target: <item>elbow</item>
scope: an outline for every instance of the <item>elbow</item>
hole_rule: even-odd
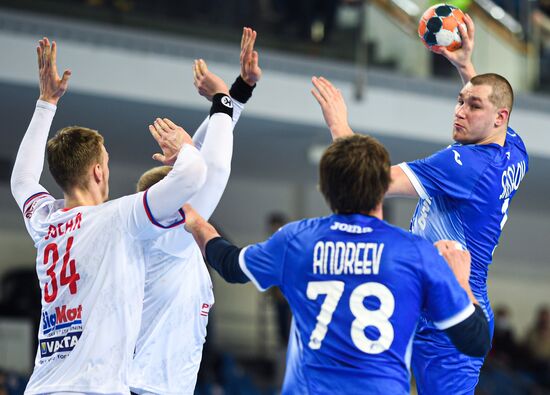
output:
[[[223,180],[227,181],[230,175],[231,169],[230,163],[225,163],[220,162],[216,163],[207,163],[208,171],[208,179],[213,180]]]

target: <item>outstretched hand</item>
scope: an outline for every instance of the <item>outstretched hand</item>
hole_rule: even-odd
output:
[[[153,124],[148,126],[153,137],[157,142],[163,153],[157,153],[153,155],[153,159],[158,161],[166,165],[173,165],[177,158],[181,148],[185,144],[189,144],[193,145],[192,139],[186,131],[181,127],[175,124],[167,118],[157,118]]]
[[[254,46],[257,34],[258,33],[250,28],[244,27],[241,42],[240,64],[241,68],[241,77],[248,85],[253,86],[261,79],[262,71],[258,64],[258,52],[254,50]]]
[[[348,119],[347,107],[340,91],[328,80],[323,77],[312,77],[312,82],[315,88],[311,90],[311,92],[320,105],[325,121],[331,132],[333,139],[354,134],[348,124],[347,117]]]
[[[474,48],[475,26],[471,17],[466,13],[464,19],[464,24],[459,24],[458,29],[461,36],[462,43],[462,47],[452,52],[443,47],[434,46],[429,49],[433,52],[441,55],[448,59],[457,69],[463,78],[463,80],[466,75],[467,79],[465,83],[475,75],[475,71],[471,59]]]
[[[206,63],[202,58],[194,61],[193,67],[194,85],[197,89],[199,94],[207,99],[207,100],[212,101],[213,96],[218,93],[223,93],[229,95],[229,91],[224,81],[217,75],[209,71]]]
[[[38,63],[39,73],[40,99],[55,105],[57,105],[58,101],[66,93],[68,86],[68,81],[71,75],[71,70],[65,70],[62,77],[60,79],[57,69],[56,60],[57,46],[55,41],[51,43],[47,37],[44,37],[39,43],[37,50]]]

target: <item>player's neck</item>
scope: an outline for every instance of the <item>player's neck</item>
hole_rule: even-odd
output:
[[[497,144],[503,146],[505,145],[506,137],[506,133],[507,129],[505,127],[504,129],[496,131],[496,132],[488,136],[482,140],[475,144],[478,144],[476,145]]]
[[[104,199],[101,193],[98,189],[89,190],[85,190],[78,188],[73,190],[69,193],[64,193],[65,204],[65,208],[69,209],[80,206],[88,206],[97,205],[103,203]]]
[[[380,204],[376,206],[376,208],[365,214],[382,220],[383,220],[383,206],[381,202]]]

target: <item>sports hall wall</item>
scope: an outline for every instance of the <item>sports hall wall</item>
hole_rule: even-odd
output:
[[[353,101],[353,70],[334,62],[319,62],[262,51],[262,64],[265,76],[247,107],[235,132],[235,148],[232,176],[223,198],[213,218],[231,239],[242,245],[261,240],[268,236],[264,218],[272,211],[282,211],[293,219],[329,213],[316,189],[316,152],[331,141],[320,112],[309,92],[311,75],[325,75],[341,87],[348,101],[351,125],[358,131],[374,134],[389,148],[394,163],[424,156],[449,143],[451,119],[458,83],[408,79],[374,71],[369,74],[366,98],[360,102]],[[210,68],[229,82],[238,74],[238,46],[218,46],[190,40],[171,44],[176,39],[150,35],[141,38],[136,32],[113,31],[113,41],[91,42],[54,29],[52,37],[60,42],[59,65],[72,68],[71,90],[61,103],[53,129],[70,124],[79,124],[98,129],[104,134],[111,157],[111,198],[132,192],[138,175],[154,164],[149,158],[156,150],[145,126],[156,116],[167,116],[192,132],[208,112],[208,103],[196,94],[192,85],[191,64],[193,58],[201,57],[208,61]],[[531,154],[531,169],[515,201],[491,270],[489,289],[493,304],[505,303],[511,307],[516,327],[521,331],[529,323],[537,306],[550,300],[547,248],[550,234],[550,208],[546,200],[550,190],[546,174],[550,167],[550,137],[546,131],[550,124],[549,99],[520,95],[510,125],[521,132]],[[34,51],[36,35],[29,32],[1,31],[0,45],[8,56],[0,56],[0,78],[2,133],[1,158],[12,161],[32,112],[37,93]],[[261,298],[252,286],[227,286],[215,276],[216,304],[213,320],[218,329],[214,340],[245,352],[253,350],[262,339],[258,338],[258,316],[263,308]],[[10,267],[24,265],[32,267],[35,257],[5,178],[0,185],[0,275]],[[388,201],[387,213],[392,223],[406,228],[416,202],[397,200]],[[273,337],[272,313],[267,312],[267,336]],[[46,185],[59,194],[45,170]],[[248,317],[244,326],[230,317]],[[118,42],[135,44],[124,50]]]

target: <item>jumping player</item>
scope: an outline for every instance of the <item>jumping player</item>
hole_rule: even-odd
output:
[[[69,393],[74,394],[129,394],[128,375],[140,324],[142,303],[145,254],[151,239],[158,237],[164,230],[183,222],[175,214],[184,202],[189,201],[205,182],[207,169],[200,153],[193,145],[191,138],[185,134],[173,159],[173,169],[167,177],[147,191],[107,202],[109,176],[108,155],[103,143],[103,138],[97,131],[77,126],[64,128],[46,143],[47,159],[52,175],[63,191],[64,200],[56,200],[39,183],[44,161],[44,148],[58,102],[67,90],[70,71],[65,71],[59,78],[56,65],[56,43],[44,38],[37,48],[39,69],[40,95],[34,114],[19,149],[11,180],[12,193],[23,214],[26,227],[37,248],[36,269],[42,293],[42,313],[35,367],[26,389],[25,394]],[[231,130],[231,109],[222,104],[229,99],[226,95],[216,95],[208,129]]]
[[[246,282],[250,280],[262,291],[272,286],[279,286],[291,306],[294,320],[288,352],[283,394],[352,394],[358,391],[370,394],[409,394],[409,369],[412,340],[422,310],[450,337],[457,348],[466,354],[481,356],[488,351],[490,344],[487,321],[470,290],[468,283],[470,260],[468,253],[457,249],[455,242],[441,241],[438,246],[456,274],[456,278],[435,247],[425,240],[388,224],[382,220],[382,200],[390,182],[390,162],[386,149],[371,137],[356,135],[334,141],[323,155],[320,165],[320,189],[334,214],[328,217],[308,219],[286,225],[265,242],[249,246],[241,250],[226,241],[189,205],[185,205],[186,227],[193,235],[209,263],[229,282]]]
[[[529,159],[523,140],[508,124],[513,105],[513,90],[505,78],[496,74],[476,75],[471,59],[474,45],[475,28],[471,17],[465,16],[467,31],[460,26],[463,45],[457,52],[437,51],[448,58],[458,70],[465,85],[458,95],[451,135],[455,143],[427,158],[391,167],[392,180],[387,196],[398,195],[420,198],[411,222],[411,231],[433,242],[443,239],[455,240],[471,253],[472,261],[471,289],[489,321],[492,335],[493,329],[493,315],[487,293],[486,281],[493,254],[508,216],[509,205],[528,169]],[[425,315],[418,328],[414,344],[413,366],[419,394],[473,394],[484,358],[463,355],[454,348],[445,333],[439,331]],[[314,78],[313,83],[316,89],[312,91],[321,106],[327,124],[334,138],[353,134],[347,122],[347,111],[341,93],[324,78]]]
[[[180,226],[157,239],[146,255],[145,290],[141,328],[137,343],[130,379],[130,387],[134,394],[193,394],[200,365],[209,311],[214,302],[211,279],[199,249],[192,236]],[[208,172],[205,184],[189,201],[205,218],[210,218],[217,205],[229,180],[233,142],[232,129],[207,130],[209,122],[208,117],[194,134],[195,147],[199,147],[208,168]],[[258,54],[253,50],[257,32],[244,27],[241,45],[241,73],[229,91],[233,104],[233,127],[238,120],[244,105],[250,97],[255,86],[261,77],[261,70],[258,65]],[[198,59],[193,66],[194,83],[200,94],[211,100],[215,93],[228,91],[224,81],[208,70],[204,61]],[[163,150],[163,154],[158,156],[161,161],[174,155],[176,148],[170,144],[185,132],[169,120],[159,120],[157,124],[160,130],[152,129],[153,135]],[[143,174],[138,183],[138,191],[147,190],[165,177],[172,170],[168,165],[151,169]]]

